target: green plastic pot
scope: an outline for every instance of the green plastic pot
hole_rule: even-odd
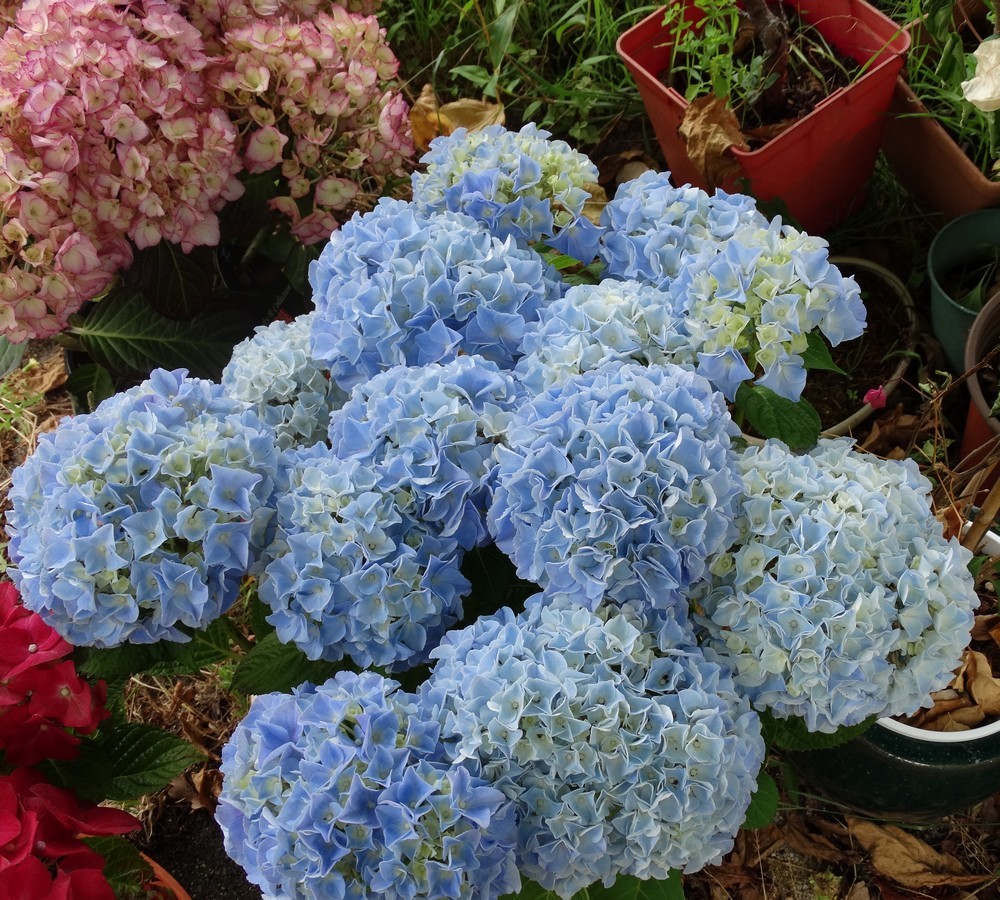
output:
[[[1000,721],[964,732],[933,732],[905,725],[892,719],[881,719],[863,735],[841,746],[825,750],[799,751],[788,754],[790,762],[812,787],[840,805],[876,817],[920,820],[931,819],[960,812],[1000,791]]]
[[[928,266],[931,294],[932,329],[941,344],[949,364],[955,372],[963,372],[966,339],[977,313],[969,310],[952,299],[942,285],[949,272],[960,266],[982,259],[984,246],[1000,248],[1000,209],[990,208],[976,211],[959,217],[946,224],[936,235],[928,251]]]
[[[960,453],[964,466],[977,462],[985,455],[984,447],[992,449],[1000,438],[1000,421],[991,414],[991,402],[987,401],[978,373],[972,373],[966,381],[970,396],[970,405]],[[1000,343],[1000,292],[993,295],[973,321],[968,333],[965,346],[964,367],[966,371],[973,369]]]

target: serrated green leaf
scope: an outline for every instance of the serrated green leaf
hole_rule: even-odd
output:
[[[4,378],[19,366],[26,350],[27,343],[13,344],[7,338],[0,336],[0,378]]]
[[[86,411],[93,411],[99,403],[115,393],[115,387],[110,372],[104,367],[96,363],[91,362],[73,368],[65,383],[66,390],[70,393],[81,410]]]
[[[818,440],[821,429],[821,420],[815,409],[804,399],[794,402],[780,396],[768,388],[758,385],[749,385],[744,383],[737,392],[736,405],[745,415],[746,419],[760,435],[766,438],[778,438],[794,449],[810,447]]]
[[[116,900],[145,900],[149,894],[143,886],[152,877],[152,870],[139,851],[130,841],[120,836],[85,837],[83,841],[95,852],[102,856],[105,862],[103,873],[114,893]]]
[[[844,726],[831,733],[813,732],[808,731],[804,720],[797,717],[783,719],[775,717],[775,746],[790,750],[804,750],[826,749],[838,746],[852,740],[867,731],[875,722],[878,717],[871,717],[856,726]]]
[[[847,373],[837,365],[832,356],[830,348],[820,333],[810,332],[807,336],[808,345],[805,351],[801,354],[805,369],[824,370],[836,372],[846,377]]]
[[[103,735],[102,746],[111,761],[113,777],[107,798],[114,801],[133,800],[166,786],[174,778],[190,766],[205,759],[203,755],[189,743],[164,730],[141,723],[116,723]]]
[[[531,900],[560,900],[558,895],[543,888],[535,882],[522,878],[522,886],[520,891],[516,894],[511,894],[505,895],[501,900]]]
[[[684,894],[681,875],[676,871],[671,871],[669,879],[663,880],[641,880],[631,876],[620,876],[610,888],[605,888],[599,884],[592,885],[581,893],[589,900],[684,900]]]
[[[146,671],[160,660],[167,647],[166,643],[152,645],[123,644],[117,647],[104,649],[90,648],[81,651],[77,665],[78,670],[81,674],[92,677],[111,679]]]
[[[111,786],[113,777],[111,761],[102,745],[101,739],[87,739],[81,740],[78,756],[71,760],[46,760],[39,767],[45,774],[49,781],[57,786],[72,790],[82,799],[94,803],[99,803],[106,799]]]
[[[233,677],[232,690],[246,694],[259,694],[280,691],[288,691],[304,682],[321,683],[330,678],[341,666],[336,663],[309,660],[302,651],[293,645],[280,643],[275,633],[270,633],[256,643],[239,664]]]
[[[219,304],[191,319],[182,321],[171,320],[156,312],[141,293],[127,289],[115,290],[92,307],[86,316],[75,320],[70,329],[91,357],[114,374],[143,377],[156,368],[186,368],[193,375],[217,380],[231,355],[233,346],[252,332],[252,323],[239,310]]]
[[[772,777],[762,770],[758,775],[756,789],[753,795],[743,824],[743,828],[756,829],[765,827],[773,822],[778,810],[779,798],[778,788]]]
[[[220,287],[221,279],[216,259],[216,247],[196,247],[184,254],[177,245],[163,240],[154,246],[140,251],[126,273],[127,286],[143,294],[154,311],[172,320],[189,320],[204,310]]]

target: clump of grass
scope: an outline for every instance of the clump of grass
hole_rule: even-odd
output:
[[[557,0],[547,3],[516,0],[384,0],[379,17],[402,67],[401,73],[416,94],[424,83],[430,83],[440,97],[478,96],[505,104],[509,123],[516,125],[531,121],[584,149],[596,145],[607,128],[621,117],[644,116],[638,94],[614,47],[622,32],[658,7],[657,3],[628,9],[613,0]]]

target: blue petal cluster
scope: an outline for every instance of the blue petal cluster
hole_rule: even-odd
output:
[[[517,860],[523,874],[566,899],[596,881],[609,887],[619,875],[666,879],[671,868],[691,872],[723,858],[743,820],[764,754],[759,718],[736,693],[726,670],[706,660],[676,620],[603,604],[591,613],[565,597],[537,596],[517,618],[508,608],[449,635],[433,655],[439,660],[419,696],[442,722],[442,736],[453,759],[478,762],[485,778],[515,801],[518,824]]]
[[[471,767],[449,763],[442,757],[438,723],[424,719],[412,696],[376,674],[340,674],[321,686],[303,685],[290,693],[259,695],[223,750],[223,785],[216,817],[223,830],[226,850],[268,896],[302,900],[362,900],[374,896],[395,900],[444,897],[489,900],[520,890],[520,878],[513,861],[515,830],[512,805],[500,791],[484,782]]]
[[[591,188],[598,182],[599,172],[591,160],[562,141],[549,140],[550,134],[529,123],[515,133],[497,124],[474,132],[459,127],[451,135],[435,138],[423,158],[426,169],[411,176],[414,203],[423,211],[449,210],[464,213],[484,224],[494,236],[525,242],[542,241],[587,264],[597,255],[601,231],[583,215],[584,205],[592,197]]]
[[[739,228],[749,225],[766,228],[767,220],[756,208],[755,201],[750,197],[718,190],[712,195],[692,185],[672,186],[669,172],[646,171],[637,178],[622,185],[602,212],[601,223],[606,229],[599,254],[606,265],[605,276],[627,280],[637,280],[664,289],[679,275],[690,256],[703,250],[720,250]]]
[[[596,285],[579,285],[570,288],[564,296],[541,311],[539,321],[526,331],[521,348],[524,354],[515,367],[515,373],[530,395],[536,395],[574,375],[593,370],[613,361],[631,361],[651,365],[672,362],[676,354],[687,355],[688,344],[682,328],[681,319],[673,314],[670,296],[654,287],[635,281],[607,279]]]
[[[326,437],[330,413],[341,406],[347,397],[330,377],[328,371],[311,357],[310,340],[314,311],[289,322],[279,321],[257,327],[254,335],[235,346],[231,360],[222,373],[221,382],[227,394],[252,406],[266,424],[274,428],[280,449],[310,445]]]
[[[263,552],[259,596],[272,610],[267,619],[275,628],[280,641],[297,645],[310,659],[341,660],[346,654],[362,667],[376,665],[399,671],[423,662],[445,631],[462,617],[462,599],[471,587],[460,571],[462,554],[454,538],[438,536],[434,528],[414,517],[403,489],[387,487],[381,473],[355,460],[340,460],[322,443],[312,447],[285,452],[280,473],[275,538]]]
[[[848,439],[824,440],[808,455],[794,454],[777,440],[746,450],[740,460],[745,488],[740,504],[739,537],[734,546],[711,563],[713,579],[692,594],[707,651],[733,669],[737,685],[759,709],[771,709],[777,717],[802,717],[810,730],[828,732],[876,716],[911,714],[930,703],[930,693],[947,685],[967,646],[978,601],[967,565],[972,555],[954,539],[946,541],[929,505],[930,484],[912,461],[885,460],[855,451]]]
[[[738,433],[722,398],[702,377],[678,367],[612,363],[598,370],[573,377],[519,407],[505,445],[497,447],[498,479],[487,522],[497,544],[514,562],[520,577],[573,595],[591,609],[604,600],[619,602],[634,600],[659,608],[686,607],[683,591],[704,575],[706,558],[729,545],[739,483],[730,439]]]
[[[220,385],[187,377],[186,372],[157,370],[142,384],[101,403],[93,413],[64,420],[56,431],[42,436],[34,454],[14,472],[7,520],[11,554],[18,567],[11,573],[26,603],[72,644],[101,647],[190,638],[180,627],[201,628],[223,613],[236,598],[240,583],[264,542],[277,463],[275,432],[242,403],[227,396]]]
[[[499,239],[470,217],[450,211],[421,213],[411,205],[385,199],[371,213],[357,214],[333,235],[318,260],[309,267],[316,313],[312,334],[312,351],[315,358],[328,367],[337,383],[346,390],[395,365],[423,365],[450,360],[461,354],[476,354],[511,369],[527,324],[536,320],[541,309],[562,294],[563,286],[558,273],[533,250]]]
[[[683,317],[691,355],[690,362],[732,401],[740,384],[760,373],[754,381],[787,399],[797,402],[807,379],[803,355],[808,350],[810,335],[820,331],[832,345],[861,336],[867,319],[858,286],[852,277],[845,277],[830,263],[826,241],[800,232],[775,220],[770,226],[750,225],[738,228],[722,247],[709,246],[687,260],[680,274],[668,285],[675,313]]]
[[[485,514],[491,499],[497,448],[503,441],[515,410],[524,398],[512,375],[477,356],[461,356],[446,364],[393,368],[355,389],[349,402],[330,419],[329,438],[334,452],[342,458],[357,460],[377,469],[383,488],[397,495],[402,512],[439,537],[449,539],[465,551],[486,541]]]

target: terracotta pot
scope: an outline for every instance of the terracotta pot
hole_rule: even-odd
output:
[[[977,210],[1000,205],[1000,183],[989,180],[969,158],[944,127],[934,118],[905,81],[899,77],[882,138],[882,148],[899,181],[927,212],[941,213],[946,221]]]
[[[1000,721],[959,732],[936,732],[913,727],[884,717],[858,738],[831,749],[787,753],[789,760],[812,786],[837,803],[870,815],[903,819],[934,819],[963,810],[1000,791]],[[1000,537],[988,531],[979,550],[992,556],[1000,555]]]
[[[995,447],[1000,435],[1000,421],[991,414],[991,402],[986,399],[979,373],[972,373],[966,381],[970,395],[970,408],[961,448],[961,456],[964,466],[975,464],[980,451],[988,444]],[[975,318],[969,330],[965,346],[964,365],[966,371],[975,367],[1000,343],[1000,293],[996,293],[986,304]]]
[[[140,854],[153,871],[153,879],[145,885],[151,897],[163,898],[161,900],[191,900],[191,896],[183,886],[155,861],[145,854]]]
[[[660,76],[670,68],[672,52],[671,31],[663,25],[664,9],[660,9],[621,35],[616,48],[635,80],[676,184],[687,182],[709,189],[720,187],[731,192],[749,192],[761,200],[782,199],[790,213],[807,231],[822,234],[862,204],[877,155],[884,120],[910,39],[908,32],[863,0],[828,0],[821,4],[790,0],[802,19],[812,25],[837,52],[866,65],[865,72],[847,87],[833,92],[810,112],[757,150],[745,151],[731,148],[728,152],[739,165],[739,174],[724,179],[720,185],[708,185],[688,156],[679,128],[688,105],[680,93],[660,82]],[[701,16],[693,0],[682,0],[688,20],[696,23]]]

